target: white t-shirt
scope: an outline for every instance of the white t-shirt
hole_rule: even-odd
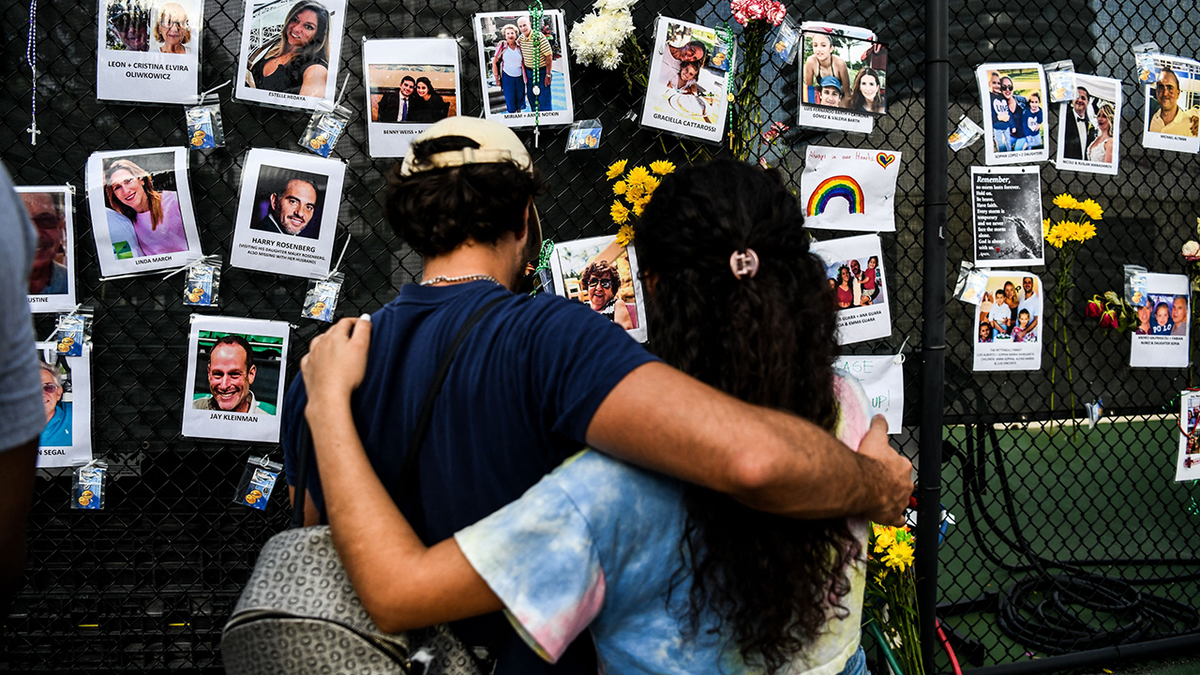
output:
[[[1005,302],[997,301],[993,306],[989,314],[989,321],[996,321],[998,326],[1011,328],[1010,323],[1011,323],[1012,313],[1011,309]]]
[[[510,77],[522,77],[523,73],[522,68],[522,55],[520,49],[516,47],[505,47],[502,56],[502,72]]]
[[[1197,137],[1191,130],[1192,119],[1196,116],[1197,112],[1190,110],[1179,109],[1174,119],[1168,124],[1164,124],[1161,110],[1155,113],[1150,122],[1149,127],[1149,131],[1159,133],[1190,137]]]
[[[1030,313],[1030,323],[1042,313],[1042,299],[1039,293],[1035,293],[1027,299],[1021,291],[1022,296],[1018,304],[1018,321],[1020,310],[1028,310]]]

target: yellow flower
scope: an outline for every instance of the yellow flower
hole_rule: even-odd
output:
[[[1048,240],[1051,230],[1051,218],[1046,218],[1042,221],[1043,227],[1043,238]]]
[[[896,543],[896,528],[872,524],[875,536],[875,548],[876,552],[882,552]]]
[[[627,189],[627,185],[625,181],[617,181],[613,186],[613,190],[614,194],[620,195],[625,194]]]
[[[625,194],[626,199],[633,202],[643,197],[646,193],[644,185],[640,183],[635,183],[629,182]]]
[[[635,216],[641,217],[644,211],[645,205],[643,202],[638,202],[633,205],[632,211]]]
[[[896,542],[890,549],[887,555],[883,558],[883,562],[889,567],[902,571],[913,563],[914,555],[914,551],[911,544],[904,542]]]
[[[1065,226],[1065,222],[1060,221],[1059,223],[1052,227],[1046,237],[1045,236],[1047,243],[1056,248],[1061,248],[1066,239],[1065,234],[1066,230]]]
[[[1090,222],[1085,222],[1077,225],[1075,233],[1077,241],[1084,242],[1096,236],[1097,231],[1094,225]]]
[[[1083,202],[1078,204],[1077,208],[1083,211],[1090,218],[1094,220],[1098,220],[1102,219],[1103,209],[1095,200],[1089,198]]]
[[[672,162],[665,160],[661,160],[650,163],[650,169],[654,174],[665,175],[672,173],[676,167]]]
[[[645,185],[647,180],[651,178],[650,172],[645,167],[639,166],[634,166],[628,173],[627,180],[631,185],[634,184]]]
[[[646,179],[643,184],[646,191],[648,195],[653,193],[661,183],[661,180],[652,176]]]
[[[610,210],[610,214],[615,224],[624,224],[629,220],[630,214],[630,210],[623,205],[618,199],[612,203]]]
[[[623,159],[614,163],[608,167],[606,176],[610,180],[614,179],[621,175],[624,172],[627,161]]]
[[[1055,197],[1052,202],[1057,207],[1065,209],[1075,209],[1080,207],[1080,203],[1074,197],[1069,194],[1064,193]]]
[[[616,235],[615,240],[618,245],[622,247],[626,247],[633,241],[634,235],[634,231],[631,225],[626,224],[619,229]]]

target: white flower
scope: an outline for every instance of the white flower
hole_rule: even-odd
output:
[[[1193,240],[1189,240],[1182,246],[1182,254],[1185,256],[1195,256],[1200,255],[1200,243]]]
[[[610,11],[630,11],[637,0],[596,0],[595,8],[601,12]]]
[[[579,63],[586,65],[596,65],[604,69],[612,70],[618,67],[622,59],[621,48],[634,27],[629,7],[637,0],[601,0],[596,4],[600,11],[586,15],[573,26],[570,35],[570,44]]]

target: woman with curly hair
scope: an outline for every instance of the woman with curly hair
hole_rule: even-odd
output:
[[[621,279],[617,267],[604,260],[597,260],[586,266],[579,280],[588,293],[588,304],[595,311],[629,331],[634,328],[632,319],[625,302],[618,297],[618,292],[621,286]]]
[[[303,0],[292,6],[285,18],[279,39],[261,48],[248,58],[247,84],[254,88],[305,96],[323,97],[326,91],[330,53],[330,13],[324,6],[313,0]]]
[[[110,208],[132,221],[140,255],[147,256],[178,252],[189,250],[177,193],[173,191],[160,191],[155,189],[152,176],[147,171],[128,159],[117,159],[107,164],[104,174],[106,199]]]
[[[396,541],[378,542],[362,555],[381,555],[429,591],[390,600],[375,619],[396,630],[421,627],[434,607],[443,621],[506,609],[520,636],[542,657],[554,662],[583,630],[591,630],[603,671],[613,673],[863,673],[866,661],[859,646],[867,522],[839,519],[804,521],[755,511],[726,496],[586,450],[562,464],[518,500],[437,545],[433,556],[397,509],[389,529]],[[788,411],[814,422],[854,448],[867,431],[869,404],[858,382],[836,373],[836,307],[821,260],[811,252],[802,209],[776,172],[726,160],[681,169],[664,178],[634,232],[656,321],[650,328],[651,343],[668,364],[746,402]],[[322,398],[308,400],[338,432],[313,433],[317,453],[362,450],[346,400],[363,373],[345,364],[364,362],[369,343],[357,334],[370,322],[358,322],[353,340],[343,328],[323,336],[301,363],[307,388]]]

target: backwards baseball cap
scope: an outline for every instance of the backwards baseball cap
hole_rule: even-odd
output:
[[[435,153],[424,158],[419,165],[414,162],[412,151],[407,153],[401,166],[400,175],[404,177],[427,171],[479,164],[513,163],[528,173],[533,174],[532,159],[522,142],[512,130],[496,122],[474,117],[452,116],[437,122],[414,138],[413,144],[444,137],[466,137],[478,143],[479,148],[466,148]],[[540,242],[542,231],[539,215],[535,206],[531,205],[530,219]]]
[[[842,86],[840,81],[837,77],[830,75],[832,76],[825,76],[821,81],[821,88],[827,88],[825,87],[835,88],[842,92]]]

